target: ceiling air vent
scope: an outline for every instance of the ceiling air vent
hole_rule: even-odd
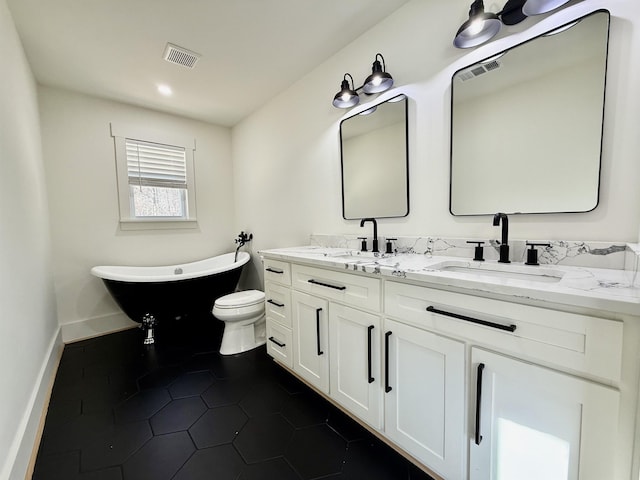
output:
[[[201,55],[194,52],[170,43],[168,43],[164,53],[164,60],[176,64],[189,68],[194,68]]]
[[[501,67],[501,63],[496,60],[492,60],[492,61],[482,64],[477,65],[469,69],[459,73],[458,76],[462,81],[466,81],[484,74],[491,71],[495,70]]]

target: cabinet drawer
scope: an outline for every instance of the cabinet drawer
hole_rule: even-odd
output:
[[[290,328],[292,327],[291,312],[291,292],[289,287],[269,282],[265,283],[265,303],[266,316],[272,320]]]
[[[525,358],[555,365],[578,372],[587,373],[606,380],[620,381],[623,332],[623,322],[508,302],[388,281],[385,285],[385,314],[415,326],[435,330],[472,340],[475,344],[480,344]]]
[[[381,284],[380,279],[305,266],[292,265],[292,285],[295,289],[330,299],[344,302],[350,305],[380,312]]]
[[[276,360],[289,368],[293,369],[293,357],[292,332],[290,328],[285,327],[278,323],[267,317],[266,322],[267,353]]]
[[[265,258],[263,261],[264,269],[264,277],[265,281],[276,282],[285,285],[291,285],[291,269],[289,263]]]

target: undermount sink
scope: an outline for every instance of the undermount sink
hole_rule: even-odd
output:
[[[469,275],[488,276],[497,278],[519,280],[548,283],[555,283],[561,280],[565,272],[547,267],[521,265],[492,263],[487,264],[451,261],[446,261],[430,266],[429,269],[444,272],[464,273]]]

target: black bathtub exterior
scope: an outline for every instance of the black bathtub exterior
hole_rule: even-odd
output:
[[[131,282],[103,279],[104,284],[119,306],[129,318],[136,322],[140,323],[144,315],[150,314],[160,321],[164,319],[173,319],[189,315],[199,315],[210,314],[216,299],[234,291],[238,282],[243,266],[212,275],[182,280],[163,282]]]

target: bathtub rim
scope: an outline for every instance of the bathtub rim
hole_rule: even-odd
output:
[[[248,252],[238,252],[238,261],[232,262],[236,252],[230,252],[196,261],[162,266],[126,266],[110,265],[94,266],[90,271],[92,275],[105,280],[136,283],[169,282],[176,282],[210,276],[243,267],[252,258]],[[185,273],[177,274],[173,272],[178,268],[184,269]],[[221,263],[227,256],[232,263]]]

